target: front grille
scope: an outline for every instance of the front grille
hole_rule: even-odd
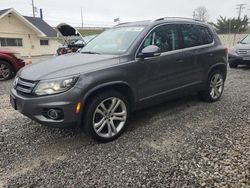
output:
[[[248,55],[250,51],[250,48],[249,50],[245,49],[239,49],[238,52],[239,55]]]
[[[15,87],[17,91],[18,92],[26,94],[31,94],[36,85],[36,83],[37,82],[28,80],[20,78],[19,78],[17,82],[16,87]]]

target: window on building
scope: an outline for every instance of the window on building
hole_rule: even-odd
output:
[[[44,46],[45,45],[49,45],[49,40],[40,40],[40,45]]]
[[[7,46],[16,46],[20,47],[23,46],[22,41],[22,39],[20,38],[0,38],[0,46],[4,47]]]

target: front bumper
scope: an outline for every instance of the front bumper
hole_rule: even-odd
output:
[[[55,95],[38,97],[32,96],[25,96],[19,93],[14,89],[12,87],[10,95],[10,101],[13,107],[14,108],[24,115],[37,122],[43,125],[55,127],[68,127],[76,125],[81,121],[81,113],[76,113],[76,107],[77,103],[81,102],[81,93],[78,88],[74,88],[64,93]],[[46,116],[46,112],[50,109],[58,109],[63,112],[63,117],[58,120],[53,120]]]

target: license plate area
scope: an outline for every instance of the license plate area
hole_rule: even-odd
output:
[[[10,103],[12,107],[16,110],[17,110],[17,107],[16,100],[11,94],[10,99]]]

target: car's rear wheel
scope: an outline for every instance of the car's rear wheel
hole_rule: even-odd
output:
[[[129,115],[129,104],[127,100],[123,95],[116,91],[106,91],[108,92],[103,92],[93,97],[87,104],[85,113],[84,118],[84,124],[86,132],[89,133],[92,138],[100,142],[108,142],[113,140],[119,137],[122,133],[128,121]]]
[[[238,66],[238,64],[236,63],[229,63],[229,67],[232,68],[237,68]]]
[[[222,71],[218,70],[214,70],[210,75],[208,81],[206,85],[206,89],[200,92],[200,95],[202,99],[206,101],[213,102],[220,100],[221,97],[223,93],[224,89],[224,85],[225,79],[223,75]]]
[[[14,74],[13,68],[12,67],[8,62],[1,60],[0,61],[0,81],[4,81],[12,78]]]

